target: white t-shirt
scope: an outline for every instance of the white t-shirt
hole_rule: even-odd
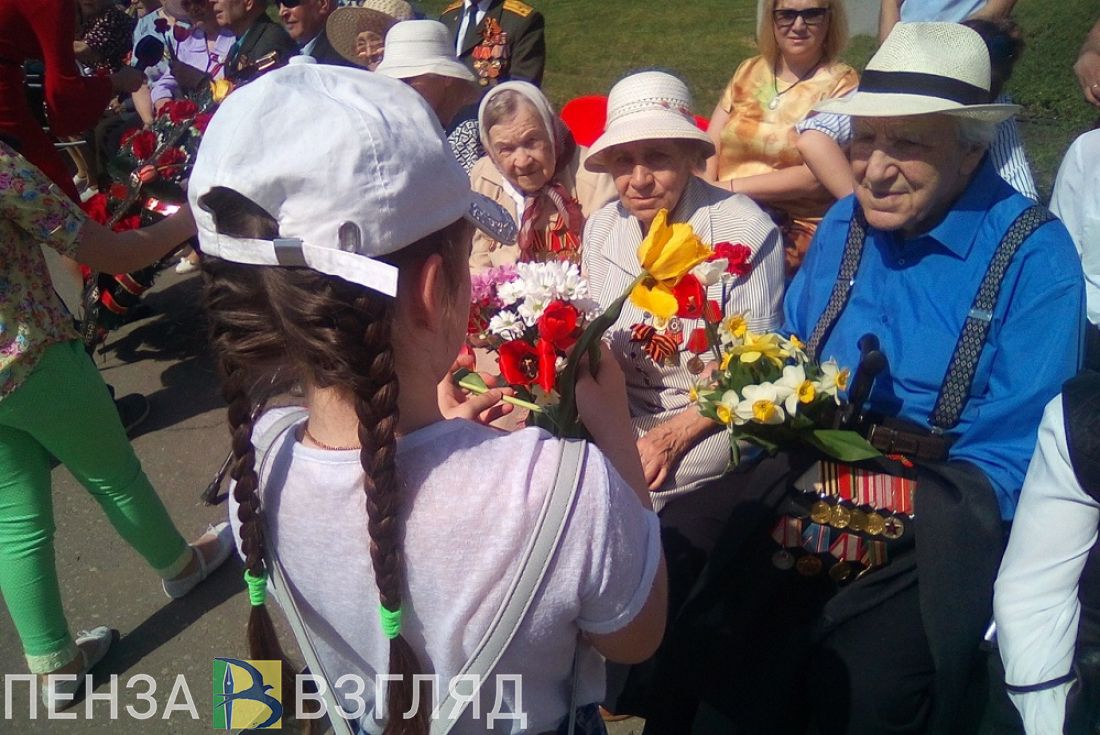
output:
[[[537,428],[505,433],[463,420],[439,421],[398,440],[398,477],[407,493],[405,545],[407,589],[401,631],[418,655],[425,673],[435,673],[444,689],[466,662],[500,607],[557,471],[557,440]],[[486,715],[495,707],[496,687],[492,677],[480,690],[480,720],[474,721],[472,704],[453,733],[544,731],[554,729],[567,712],[575,644],[579,630],[602,635],[622,629],[637,615],[650,593],[661,553],[658,522],[593,444],[588,446],[579,492],[559,548],[542,586],[494,675],[522,674],[522,699],[517,703],[514,686],[504,686],[505,702],[497,711],[526,713],[526,729],[517,720],[497,719],[490,730]],[[348,673],[368,679],[364,698],[371,713],[375,672],[388,672],[388,643],[379,627],[378,592],[373,579],[358,451],[325,451],[301,445],[293,428],[273,445],[261,475],[269,544],[275,548],[331,683]],[[582,643],[577,704],[600,701],[604,693],[604,660],[592,647]],[[259,437],[286,409],[274,409],[257,421],[254,437]],[[382,731],[370,713],[364,723],[369,733]],[[230,513],[236,527],[236,507]]]
[[[1086,283],[1087,316],[1090,322],[1100,325],[1100,185],[1100,176],[1097,172],[1096,163],[1100,158],[1100,131],[1095,130],[1083,134],[1075,140],[1065,154],[1057,176],[1050,205],[1051,211],[1062,220],[1071,235],[1081,257]]]
[[[1028,686],[1060,678],[1071,670],[1078,629],[1080,610],[1078,583],[1090,551],[1096,542],[1100,507],[1078,483],[1069,456],[1061,394],[1048,404],[1038,431],[1037,446],[1028,469],[1007,547],[995,585],[994,608],[999,646],[1008,685]],[[1027,735],[1062,733],[1069,682],[1054,687],[1024,694],[1009,694],[1021,715]]]

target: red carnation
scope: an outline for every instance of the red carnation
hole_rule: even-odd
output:
[[[577,338],[577,324],[579,316],[577,309],[572,305],[562,301],[556,300],[547,305],[537,323],[539,336],[550,343],[558,349],[567,350],[573,345]]]
[[[163,18],[157,18],[154,22],[154,28],[156,32],[162,34],[166,33],[169,29],[169,24],[167,20]]]
[[[80,206],[90,219],[100,224],[104,224],[109,220],[108,205],[108,201],[106,195],[102,193],[97,193],[84,202]]]
[[[693,330],[689,338],[686,346],[687,350],[697,354],[701,354],[709,349],[709,338],[705,328],[700,327]]]
[[[113,230],[116,232],[123,232],[129,230],[139,229],[141,225],[140,219],[140,215],[132,215],[121,219],[114,225]]]
[[[527,386],[531,385],[539,376],[539,356],[535,349],[527,342],[520,340],[512,340],[501,345],[498,351],[498,362],[502,375],[509,384]]]
[[[739,278],[745,276],[751,272],[752,266],[751,262],[752,252],[750,248],[740,243],[732,244],[728,242],[723,242],[715,245],[712,260],[725,258],[728,262],[726,272]]]
[[[129,195],[129,189],[123,184],[117,182],[112,184],[109,189],[109,197],[116,200],[123,200]]]
[[[689,318],[693,319],[702,317],[706,300],[706,292],[700,281],[693,275],[687,273],[673,289],[673,293],[677,300],[678,304],[677,316],[684,318]]]
[[[196,115],[193,121],[193,128],[200,134],[205,133],[207,127],[212,117],[212,113],[201,113]]]
[[[187,99],[180,99],[170,106],[168,112],[169,118],[173,124],[179,124],[194,116],[198,111],[198,107],[196,103]]]
[[[120,138],[119,143],[120,146],[124,146],[128,144],[132,139],[142,128],[133,128],[124,132]]]
[[[134,157],[140,161],[148,159],[155,151],[157,143],[156,135],[151,131],[143,130],[136,133],[130,140],[131,148]]]

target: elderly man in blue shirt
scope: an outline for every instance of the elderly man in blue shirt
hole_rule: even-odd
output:
[[[865,483],[874,493],[844,496],[810,458],[791,452],[760,464],[746,491],[761,509],[736,510],[708,570],[681,617],[681,633],[693,637],[703,702],[693,732],[805,733],[810,725],[820,733],[946,733],[975,731],[973,704],[984,702],[984,693],[970,689],[983,667],[979,644],[991,616],[993,582],[1045,405],[1078,369],[1084,319],[1084,278],[1072,241],[1062,224],[999,178],[985,153],[997,123],[1015,113],[1015,105],[988,104],[989,55],[978,33],[955,23],[899,23],[870,62],[853,97],[821,103],[817,109],[852,115],[854,132],[850,155],[857,190],[828,212],[785,298],[785,328],[805,340],[812,355],[854,368],[860,361],[860,337],[875,334],[887,361],[866,402],[876,432],[871,441],[885,453],[908,455]],[[910,465],[908,482],[897,480],[899,464]]]

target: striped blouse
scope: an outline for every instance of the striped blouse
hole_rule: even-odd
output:
[[[720,283],[710,287],[707,298],[722,302],[725,315],[745,313],[752,331],[768,331],[780,326],[784,279],[783,253],[778,231],[770,219],[747,197],[730,194],[693,176],[670,217],[670,222],[689,223],[704,243],[742,243],[752,250],[753,271],[724,288]],[[631,325],[647,321],[648,315],[627,300],[618,320],[608,331],[606,336],[624,371],[635,438],[685,410],[695,410],[688,396],[696,378],[683,365],[656,365],[636,343],[631,342]],[[640,271],[637,250],[643,239],[640,224],[619,202],[612,202],[590,216],[584,232],[583,263],[593,295],[605,308],[625,291]],[[726,472],[731,452],[726,432],[717,430],[695,445],[672,470],[661,489],[652,495],[655,509],[660,510],[669,500],[688,493]],[[686,319],[681,321],[684,338],[704,322]]]

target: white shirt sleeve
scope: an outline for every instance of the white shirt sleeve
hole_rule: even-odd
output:
[[[1095,163],[1100,157],[1100,131],[1090,131],[1077,138],[1066,153],[1057,175],[1050,205],[1051,211],[1062,220],[1069,232],[1081,257],[1086,283],[1087,317],[1094,324],[1100,324],[1100,185],[1100,180]]]
[[[1047,406],[1038,434],[1038,443],[1025,480],[1010,539],[995,586],[994,612],[998,630],[998,643],[1005,666],[1007,685],[1020,687],[1043,683],[1066,675],[1071,670],[1079,618],[1078,583],[1089,553],[1096,541],[1100,506],[1081,488],[1071,467],[1065,433],[1062,399],[1059,395]],[[1066,698],[1071,685],[1067,683],[1048,689],[1010,696],[1021,715],[1028,735],[1062,733]]]

